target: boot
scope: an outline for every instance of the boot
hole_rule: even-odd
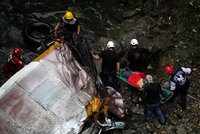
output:
[[[147,131],[152,132],[154,131],[154,128],[153,123],[147,123],[146,125]]]

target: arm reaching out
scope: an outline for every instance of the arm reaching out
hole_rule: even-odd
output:
[[[92,53],[92,57],[97,60],[101,59],[100,58],[100,56],[98,54]]]
[[[188,74],[192,73],[191,72],[191,69],[189,68],[181,67],[184,72]]]

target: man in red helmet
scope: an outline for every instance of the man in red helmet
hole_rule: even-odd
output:
[[[25,64],[21,57],[21,55],[23,52],[24,51],[20,48],[16,47],[17,48],[13,48],[13,50],[11,54],[10,54],[7,62],[5,63],[3,67],[3,71],[6,77],[10,77],[18,71],[25,66]]]
[[[186,101],[187,91],[190,85],[190,83],[187,77],[188,76],[186,75],[191,73],[191,69],[190,68],[180,67],[179,67],[174,70],[175,69],[171,66],[166,66],[165,68],[165,72],[169,74],[171,74],[170,83],[170,90],[172,90],[174,95],[173,96],[171,100],[172,102],[178,93],[179,94],[181,95],[181,105],[180,103],[182,110],[184,110],[186,109]]]

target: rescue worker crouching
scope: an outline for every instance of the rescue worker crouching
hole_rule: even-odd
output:
[[[181,101],[180,105],[183,111],[186,110],[186,102],[187,90],[189,89],[190,83],[187,77],[188,76],[186,75],[191,73],[191,69],[189,68],[182,67],[178,67],[175,69],[171,66],[166,66],[164,70],[165,70],[166,73],[171,75],[170,82],[170,90],[174,91],[173,92],[173,96],[170,100],[172,103],[174,99],[179,93],[181,96]]]
[[[16,47],[17,48],[13,48],[13,50],[11,54],[9,56],[8,61],[4,64],[3,68],[3,72],[5,76],[9,78],[10,77],[15,74],[15,73],[21,69],[26,65],[24,61],[22,59],[21,55],[23,52],[24,51],[20,48]]]
[[[54,33],[56,36],[57,34],[58,29],[62,26],[60,25],[63,25],[63,29],[64,39],[69,42],[69,40],[70,42],[72,38],[73,40],[72,36],[73,38],[73,33],[76,33],[79,37],[80,33],[80,25],[79,20],[75,17],[74,16],[72,13],[73,12],[67,11],[64,16],[60,18],[59,22],[57,23],[55,27],[51,32],[55,32]]]
[[[115,45],[113,41],[108,41],[107,44],[107,49],[102,51],[98,54],[92,53],[93,58],[97,60],[102,59],[102,64],[100,76],[104,85],[104,86],[108,86],[110,85],[109,82],[109,78],[113,79],[112,80],[112,82],[111,86],[116,90],[120,89],[119,88],[118,77],[117,79],[116,75],[119,75],[120,67],[119,55],[114,51]]]

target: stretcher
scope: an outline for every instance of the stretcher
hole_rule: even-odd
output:
[[[140,72],[132,72],[132,71],[128,73],[132,73],[131,74],[131,76],[124,77],[123,72],[127,69],[125,68],[123,69],[121,69],[119,75],[118,77],[117,75],[118,78],[128,84],[137,89],[141,91],[141,88],[140,88],[143,83],[143,79],[144,80],[146,75],[144,73]],[[166,102],[173,96],[173,92],[164,87],[161,87],[163,93],[163,97],[161,101],[161,103],[165,103]],[[132,77],[132,83],[130,83],[130,79],[128,78]],[[135,73],[137,75],[133,76],[132,74],[134,74]]]

